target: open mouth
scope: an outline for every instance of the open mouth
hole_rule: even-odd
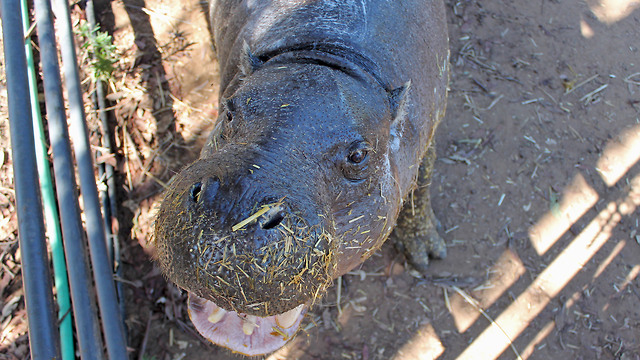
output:
[[[293,309],[281,314],[265,317],[260,317],[224,310],[212,302],[189,292],[188,308],[190,319],[200,334],[214,344],[225,347],[235,352],[250,356],[264,355],[273,352],[286,344],[296,333],[307,310],[307,306],[302,304]]]

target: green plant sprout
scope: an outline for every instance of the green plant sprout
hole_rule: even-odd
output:
[[[83,39],[82,49],[86,50],[89,56],[89,74],[93,82],[102,81],[109,81],[113,78],[114,65],[117,61],[115,54],[116,50],[116,46],[114,45],[112,36],[105,32],[101,32],[98,25],[91,31],[88,22],[83,21],[75,32]]]

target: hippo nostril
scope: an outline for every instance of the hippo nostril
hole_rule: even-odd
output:
[[[284,209],[282,206],[275,206],[267,211],[260,219],[259,221],[261,228],[267,230],[272,229],[279,225],[283,221],[285,216]]]
[[[274,228],[280,224],[284,218],[284,215],[281,213],[276,213],[269,219],[261,223],[261,227],[266,230]]]
[[[198,202],[199,198],[202,188],[202,183],[200,182],[198,182],[191,187],[190,192],[190,199],[194,202]]]
[[[204,201],[209,203],[215,200],[216,197],[220,188],[220,183],[219,181],[212,178],[209,178],[204,181],[204,183],[202,187],[202,196],[204,197]]]

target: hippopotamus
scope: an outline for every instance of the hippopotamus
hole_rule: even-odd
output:
[[[445,112],[449,67],[448,37],[442,0],[220,0],[210,2],[212,32],[220,68],[219,117],[199,159],[179,172],[168,187],[156,218],[155,232],[156,260],[167,278],[189,293],[188,308],[192,322],[205,339],[248,356],[266,354],[278,349],[294,337],[308,309],[326,292],[332,281],[362,263],[390,237],[405,254],[409,265],[424,272],[431,257],[443,258],[447,252],[429,201],[429,187],[435,155],[433,136]]]

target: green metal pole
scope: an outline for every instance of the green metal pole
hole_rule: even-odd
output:
[[[54,281],[56,289],[56,297],[59,308],[58,317],[60,324],[61,350],[62,360],[69,360],[75,359],[74,343],[68,280],[59,219],[48,159],[46,142],[43,127],[39,103],[33,56],[30,39],[25,38],[25,49],[28,68],[28,78],[31,97],[33,125],[34,130],[35,148],[46,226],[46,230],[51,248],[54,273]],[[28,8],[26,0],[21,0],[23,27],[25,35],[29,29],[30,25]]]

